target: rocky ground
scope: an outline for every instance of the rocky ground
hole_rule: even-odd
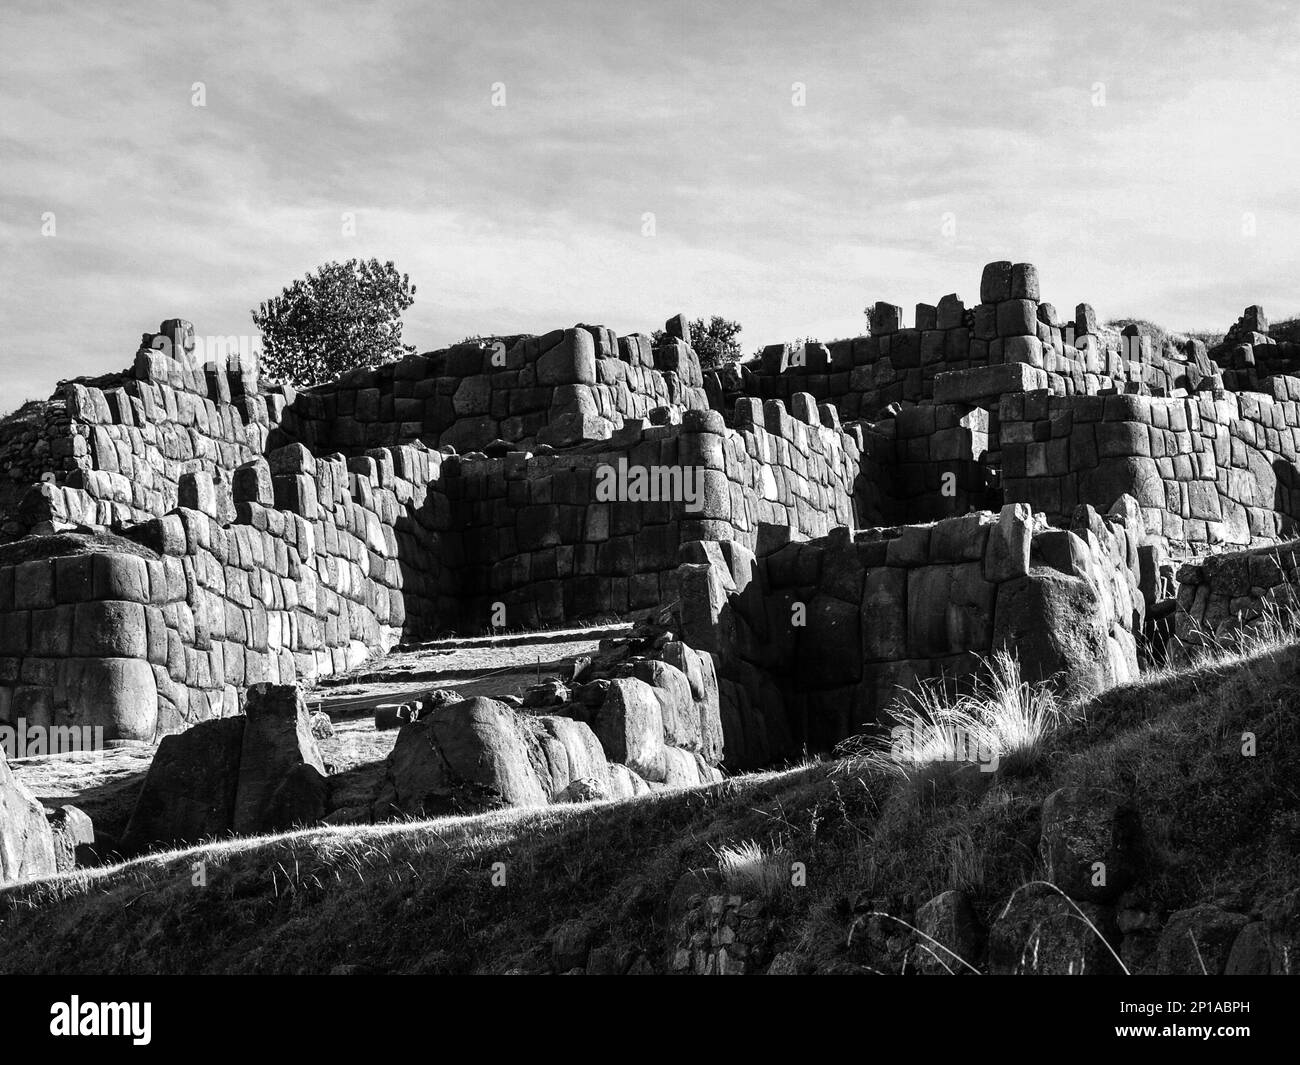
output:
[[[600,627],[475,638],[438,640],[404,647],[353,672],[324,681],[306,696],[309,708],[330,717],[333,734],[318,736],[319,749],[334,786],[332,804],[337,810],[368,805],[398,735],[396,727],[376,728],[376,708],[403,704],[437,689],[454,690],[464,697],[519,698],[542,678],[572,675],[574,660],[595,654],[601,639],[626,633],[631,625],[615,624]],[[11,772],[51,811],[68,803],[86,811],[101,836],[112,841],[122,836],[158,745],[129,742],[104,751],[10,759]]]

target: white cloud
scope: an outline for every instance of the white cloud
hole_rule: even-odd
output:
[[[7,3],[0,43],[0,278],[5,408],[65,377],[126,366],[139,334],[170,314],[191,317],[204,333],[247,333],[249,308],[321,261],[354,255],[392,258],[419,286],[405,335],[423,349],[478,332],[536,330],[593,319],[622,331],[656,328],[669,313],[724,314],[742,321],[746,348],[796,335],[835,336],[858,331],[868,301],[929,302],[954,289],[973,303],[983,262],[1005,257],[1039,263],[1046,297],[1065,309],[1087,299],[1103,314],[1137,313],[1175,327],[1224,326],[1256,299],[1276,314],[1296,312],[1300,222],[1292,199],[1297,160],[1297,14],[1280,4],[1095,3],[1085,19],[1075,10],[1025,4],[768,3],[630,7],[562,0],[544,5],[487,1],[426,4],[112,5]],[[59,237],[40,237],[40,214],[57,212]],[[340,212],[357,212],[358,236],[340,235]],[[192,82],[206,82],[208,107],[190,107]],[[507,84],[507,108],[489,106],[495,81]],[[791,106],[791,82],[807,85],[807,107]],[[656,213],[658,236],[639,235],[645,211]],[[1240,235],[1243,212],[1259,219],[1255,238]],[[1093,83],[1106,84],[1106,107],[1092,106]],[[955,239],[939,232],[946,214],[956,218]]]

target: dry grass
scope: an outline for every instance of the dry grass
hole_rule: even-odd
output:
[[[1249,614],[1240,612],[1214,632],[1198,624],[1192,626],[1190,638],[1175,638],[1170,664],[1159,671],[1157,675],[1169,676],[1187,668],[1239,664],[1271,654],[1300,640],[1300,606],[1293,602],[1271,597],[1256,611]]]
[[[953,958],[908,930],[918,906],[948,888],[964,890],[985,926],[998,918],[1012,893],[1043,876],[1038,851],[1042,800],[1060,786],[1096,788],[1140,810],[1145,837],[1143,887],[1168,913],[1210,899],[1235,898],[1243,911],[1288,892],[1300,879],[1300,716],[1300,651],[1286,645],[1262,657],[1224,658],[1107,691],[1045,732],[1004,727],[999,734],[1034,752],[1023,773],[981,773],[973,764],[935,762],[903,773],[868,757],[733,778],[710,787],[657,793],[638,799],[375,826],[310,830],[266,839],[225,841],[0,891],[0,972],[179,973],[317,973],[345,965],[363,973],[455,973],[547,970],[550,931],[567,919],[590,924],[600,946],[643,955],[659,972],[668,970],[674,926],[666,903],[686,872],[717,867],[740,895],[770,894],[768,909],[782,929],[782,949],[796,950],[811,968],[849,963],[863,971],[898,971],[900,956],[914,960],[928,949],[953,971],[986,966],[982,958]],[[1052,717],[1004,664],[1000,701],[1042,723]],[[807,866],[807,887],[790,885],[790,863]],[[206,887],[192,885],[194,865],[206,862]],[[1258,738],[1254,757],[1242,757],[1246,731]],[[507,876],[500,887],[491,878],[498,865]]]
[[[935,764],[974,765],[989,773],[1003,768],[1014,773],[1031,768],[1040,755],[1045,738],[1062,722],[1065,713],[1048,683],[1031,684],[1022,678],[1018,658],[1003,650],[982,661],[973,686],[964,693],[953,693],[941,679],[928,681],[898,698],[885,713],[893,723],[889,736],[861,736],[843,747],[852,760],[876,770],[901,772],[905,776]]]
[[[778,844],[767,850],[753,839],[738,843],[729,843],[715,849],[718,867],[727,888],[731,893],[749,897],[758,897],[769,900],[791,888],[791,856]]]

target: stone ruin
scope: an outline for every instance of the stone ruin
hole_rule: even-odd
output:
[[[1289,601],[1298,563],[1287,541],[1300,518],[1300,346],[1272,340],[1262,309],[1250,307],[1216,348],[1103,328],[1085,303],[1066,321],[1041,296],[1035,267],[1001,261],[986,266],[973,307],[954,294],[917,308],[910,328],[896,305],[875,304],[870,335],[823,344],[769,346],[753,362],[702,374],[684,317],[671,318],[661,341],[584,324],[538,336],[496,336],[354,372],[305,392],[264,380],[247,360],[195,366],[190,323],[172,319],[144,338],[130,370],[64,384],[49,401],[25,405],[0,426],[0,725],[101,726],[107,742],[154,741],[243,711],[249,694],[343,674],[401,644],[442,634],[547,628],[613,615],[645,621],[630,652],[599,663],[542,714],[475,699],[431,712],[451,779],[388,787],[387,807],[413,813],[466,788],[519,804],[553,801],[594,778],[608,795],[704,781],[831,748],[873,724],[899,691],[940,676],[959,685],[995,649],[1014,648],[1028,673],[1083,693],[1132,677],[1170,641],[1209,638]],[[485,734],[519,754],[482,771]],[[315,781],[293,776],[312,810]],[[281,823],[260,807],[245,824]],[[315,764],[304,740],[295,764]],[[232,765],[244,739],[229,733]]]

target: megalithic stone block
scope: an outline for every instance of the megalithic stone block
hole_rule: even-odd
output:
[[[996,583],[1028,574],[1032,541],[1032,511],[1028,504],[1018,503],[1002,506],[997,524],[990,529],[984,560],[984,576],[986,580]]]
[[[980,299],[982,303],[995,303],[1012,298],[1012,282],[1013,264],[1009,261],[996,261],[986,265],[982,273],[980,289]]]
[[[669,337],[680,339],[690,343],[690,332],[688,320],[684,314],[678,314],[668,319],[665,324],[665,331]]]
[[[232,489],[233,499],[236,506],[242,503],[255,503],[271,507],[274,503],[274,492],[270,467],[266,459],[257,459],[240,465],[235,471],[232,478]]]
[[[234,814],[234,830],[241,835],[264,832],[271,799],[291,770],[300,765],[309,764],[324,776],[325,768],[310,726],[310,717],[296,685],[257,684],[249,688]]]
[[[1075,328],[1076,336],[1094,335],[1098,333],[1096,313],[1092,306],[1085,303],[1076,305],[1075,318]]]
[[[997,334],[1002,337],[1037,335],[1037,305],[1034,301],[1022,299],[1014,299],[1001,302],[997,308]]]
[[[1269,323],[1263,307],[1259,305],[1253,305],[1246,308],[1243,313],[1242,322],[1246,332],[1265,334],[1269,333]]]
[[[193,471],[181,474],[178,486],[178,498],[179,506],[197,510],[210,517],[216,517],[218,507],[216,490],[211,474],[205,471]]]
[[[58,870],[53,836],[42,807],[32,793],[12,775],[5,758],[4,751],[0,748],[0,886],[54,874]]]
[[[185,732],[165,737],[156,752],[121,843],[123,853],[130,855],[156,845],[171,846],[224,835],[232,829],[245,722],[242,716],[200,723]]]
[[[954,293],[943,296],[939,303],[937,309],[936,329],[948,329],[959,328],[963,324],[965,309],[963,301]]]
[[[902,328],[902,307],[881,301],[877,301],[870,312],[870,329],[873,336],[893,334]]]
[[[761,356],[762,373],[766,376],[773,376],[784,372],[790,365],[791,348],[789,344],[772,344],[764,347]]]
[[[1037,301],[1040,297],[1039,275],[1035,265],[1027,263],[1013,264],[1011,280],[1011,298]]]
[[[543,353],[536,362],[537,384],[544,386],[550,386],[566,384],[596,384],[596,351],[594,338],[590,332],[584,329],[566,329],[559,343]]]
[[[980,367],[937,374],[934,380],[934,402],[938,404],[949,403],[972,403],[1010,393],[1040,390],[1048,388],[1048,377],[1043,369],[1023,363],[1013,363]]]
[[[161,322],[159,329],[159,335],[166,338],[170,346],[170,354],[175,358],[179,359],[194,351],[196,346],[195,331],[192,323],[182,319],[169,319]]]
[[[756,397],[741,397],[736,402],[734,413],[735,425],[737,429],[766,429],[765,416],[762,400]]]

